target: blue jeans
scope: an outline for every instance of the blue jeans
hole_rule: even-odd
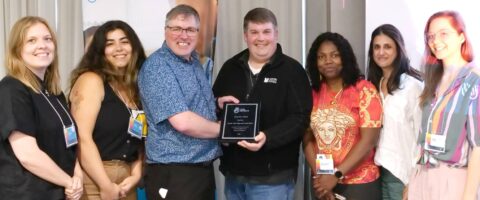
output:
[[[294,191],[295,185],[293,180],[282,184],[274,185],[268,185],[254,184],[239,182],[233,178],[225,177],[225,195],[227,200],[294,200]]]

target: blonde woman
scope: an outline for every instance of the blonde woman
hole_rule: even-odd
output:
[[[0,125],[0,177],[0,199],[47,199],[51,200],[70,199],[79,199],[82,193],[82,172],[76,160],[76,148],[77,138],[75,124],[68,110],[65,97],[61,91],[59,81],[57,48],[55,34],[43,18],[27,16],[16,22],[11,31],[8,45],[6,58],[7,76],[0,81]]]

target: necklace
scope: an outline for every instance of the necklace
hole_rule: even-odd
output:
[[[338,104],[337,103],[337,97],[341,94],[343,93],[343,88],[337,92],[333,99],[330,103],[332,105]]]

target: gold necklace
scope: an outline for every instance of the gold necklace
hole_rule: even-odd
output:
[[[335,95],[333,99],[330,103],[332,105],[338,104],[337,103],[337,98],[341,93],[342,95],[343,89],[342,87],[342,89],[338,91],[336,95]]]

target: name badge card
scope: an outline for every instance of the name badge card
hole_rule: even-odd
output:
[[[130,117],[128,128],[128,133],[132,136],[138,139],[141,139],[143,135],[143,125],[142,121],[138,120],[137,117],[142,113],[140,113],[136,110],[132,110],[132,114]]]
[[[427,132],[425,140],[425,147],[423,147],[427,150],[433,151],[434,152],[443,153],[445,152],[446,136],[444,135],[434,134]]]
[[[68,148],[72,146],[77,144],[78,142],[78,140],[76,130],[74,125],[71,125],[67,127],[64,127],[64,136],[66,144],[67,149]]]
[[[334,167],[334,163],[333,158],[331,154],[317,154],[316,157],[316,173],[319,174],[334,174],[335,170]]]
[[[241,140],[254,141],[255,136],[258,132],[258,126],[260,110],[260,103],[240,103],[236,104],[230,103],[226,103],[224,106],[224,110],[221,123],[220,138],[221,142],[237,142]]]

